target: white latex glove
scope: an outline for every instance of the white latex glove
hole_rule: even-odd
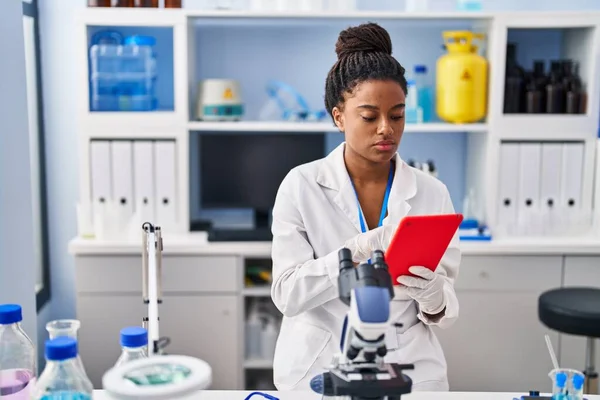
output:
[[[361,233],[350,239],[343,245],[352,252],[352,258],[353,262],[361,263],[366,261],[371,258],[373,251],[378,250],[385,252],[389,244],[396,229],[396,226],[392,225],[384,225],[365,233]]]
[[[399,288],[418,303],[421,311],[427,314],[434,315],[440,313],[446,305],[444,294],[444,280],[442,276],[433,272],[427,268],[422,266],[412,266],[408,270],[417,277],[404,275],[397,278],[398,283],[405,286]]]

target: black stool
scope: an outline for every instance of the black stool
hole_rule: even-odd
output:
[[[549,328],[562,333],[588,337],[587,341],[584,392],[588,394],[598,394],[598,375],[595,370],[595,338],[600,338],[600,289],[577,287],[570,287],[550,290],[541,295],[538,302],[538,314],[540,321]]]

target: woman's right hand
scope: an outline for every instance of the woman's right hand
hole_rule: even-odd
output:
[[[369,231],[365,233],[361,233],[350,239],[343,245],[351,251],[353,262],[358,263],[364,262],[371,258],[373,251],[378,250],[385,252],[389,244],[396,229],[396,226],[392,225],[385,225]]]

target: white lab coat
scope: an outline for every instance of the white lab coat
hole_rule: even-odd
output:
[[[273,271],[272,298],[276,306],[284,314],[274,356],[274,383],[278,390],[310,390],[310,380],[325,369],[340,350],[342,323],[349,308],[338,299],[338,251],[349,238],[361,233],[356,196],[343,160],[344,142],[325,158],[293,168],[282,182],[274,204],[272,226],[273,238],[272,249]],[[390,327],[386,335],[388,360],[401,363],[413,363],[416,369],[405,372],[413,379],[413,390],[448,390],[446,361],[441,347],[430,325],[435,324],[443,328],[449,326],[458,316],[459,307],[453,285],[457,276],[461,257],[457,234],[447,250],[436,272],[444,276],[446,283],[444,290],[446,302],[445,316],[438,321],[430,321],[419,311],[417,303],[406,295],[396,295],[391,304],[391,322],[402,322],[403,328]],[[382,223],[397,225],[405,215],[454,213],[454,209],[446,186],[436,179],[409,166],[395,154],[396,170],[389,198],[388,215]]]

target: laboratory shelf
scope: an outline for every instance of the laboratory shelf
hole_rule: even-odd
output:
[[[80,120],[80,131],[86,133],[90,136],[98,136],[103,137],[116,135],[135,138],[144,137],[148,135],[172,137],[183,134],[182,129],[185,129],[180,122],[177,112],[169,111],[149,111],[147,112],[86,112]]]
[[[242,292],[245,297],[270,297],[271,295],[271,287],[269,286],[258,286],[256,287],[248,287],[244,288]]]
[[[273,362],[272,360],[264,359],[247,359],[249,360],[245,360],[243,364],[245,369],[269,369],[273,368]]]
[[[496,126],[499,128],[494,130],[494,134],[503,139],[555,140],[583,140],[595,137],[597,130],[593,118],[585,114],[568,115],[566,114],[540,114],[536,115],[526,114],[506,114],[497,119]]]
[[[189,122],[188,127],[189,131],[210,132],[294,132],[313,133],[336,132],[339,130],[333,124],[326,122],[293,122],[277,121],[273,122],[253,121],[240,121],[238,122]],[[488,128],[487,124],[482,123],[466,124],[430,123],[423,123],[421,124],[406,124],[405,128],[405,132],[427,132],[431,133],[450,132],[486,132]]]

